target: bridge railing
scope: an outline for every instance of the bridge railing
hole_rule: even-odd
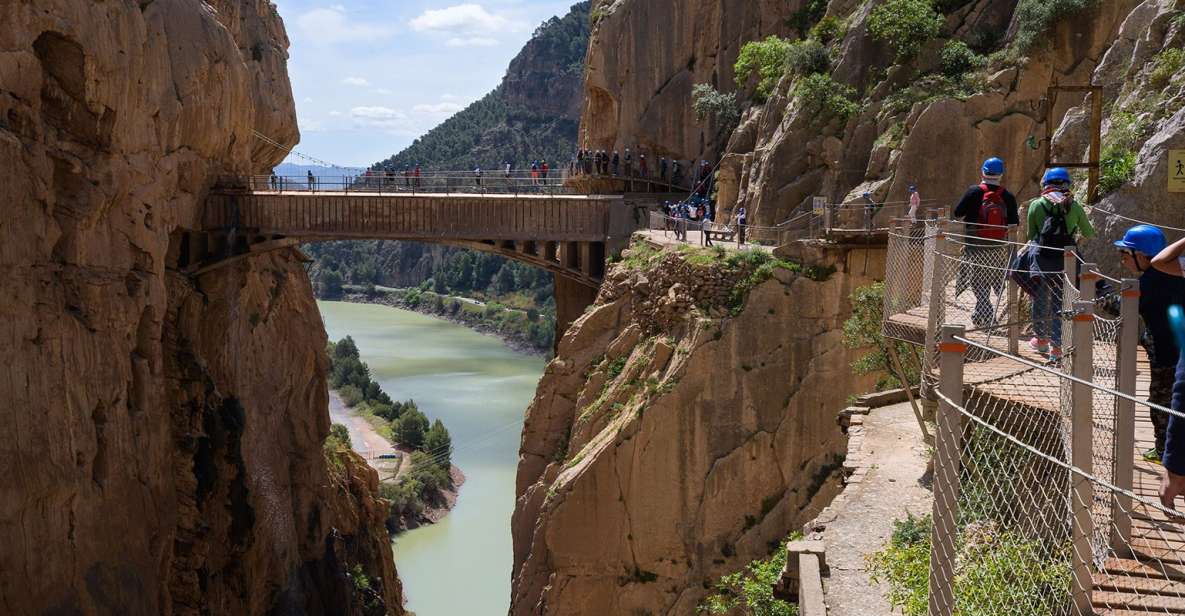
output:
[[[490,174],[423,174],[419,176],[363,175],[315,176],[254,176],[226,180],[222,184],[223,189],[286,193],[318,192],[368,193],[380,195],[393,194],[464,194],[487,195],[565,195],[586,194],[576,188],[567,186],[558,173],[547,177],[534,177],[517,174],[510,176]]]
[[[885,285],[884,336],[922,346],[923,392],[938,406],[934,474],[934,504],[927,537],[930,568],[926,599],[931,616],[955,614],[1015,614],[1170,613],[1185,606],[1184,531],[1178,514],[1162,506],[1156,497],[1160,469],[1135,457],[1137,406],[1159,414],[1173,411],[1137,399],[1138,281],[1113,281],[1101,287],[1099,269],[1065,250],[1060,271],[1012,272],[1013,257],[1026,247],[1010,239],[994,242],[953,232],[949,220],[897,221],[889,235]],[[1060,354],[1040,353],[1020,341],[1031,336],[1053,338],[1061,329]],[[1033,295],[1056,302],[1044,317],[1029,317]],[[1141,421],[1140,439],[1150,439],[1150,427]]]

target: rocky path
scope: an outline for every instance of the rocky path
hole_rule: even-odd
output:
[[[928,454],[909,405],[901,404],[873,410],[864,420],[863,444],[857,457],[858,467],[841,497],[819,517],[817,525],[825,527],[821,537],[827,542],[827,561],[830,567],[830,577],[824,580],[829,616],[879,616],[894,614],[885,598],[885,585],[872,584],[866,571],[866,557],[887,545],[893,529],[894,520],[904,518],[908,512],[918,516],[928,514],[932,505],[932,493],[918,482],[926,472]]]

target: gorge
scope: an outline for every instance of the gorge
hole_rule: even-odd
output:
[[[760,251],[666,246],[629,232],[646,225],[647,203],[630,194],[589,199],[634,227],[593,237],[464,237],[506,257],[547,261],[550,273],[476,259],[445,245],[297,244],[335,235],[220,224],[221,250],[196,249],[215,205],[247,199],[225,180],[268,175],[301,139],[288,69],[288,36],[277,6],[267,0],[0,1],[0,204],[0,268],[5,272],[0,311],[0,469],[0,611],[15,614],[450,614],[695,614],[719,579],[779,550],[842,491],[848,436],[836,421],[850,397],[874,389],[880,374],[856,374],[850,366],[868,351],[842,342],[854,292],[885,277],[885,249],[874,242],[787,241]],[[744,207],[753,225],[771,228],[811,209],[814,196],[836,204],[901,202],[915,184],[931,206],[948,205],[973,182],[988,155],[1007,158],[1009,187],[1023,198],[1038,193],[1046,146],[1063,161],[1091,158],[1090,94],[1072,93],[1048,101],[1051,84],[1096,84],[1104,101],[1099,197],[1089,212],[1103,239],[1084,249],[1101,262],[1132,219],[1185,228],[1185,194],[1165,192],[1170,152],[1185,148],[1185,0],[593,0],[541,29],[494,94],[450,126],[372,168],[398,170],[411,164],[496,165],[501,155],[570,157],[573,147],[718,162],[715,197],[723,221]],[[470,477],[455,511],[442,523],[390,540],[378,474],[354,453],[323,449],[329,432],[326,344],[353,334],[376,377],[400,399],[412,396],[449,420],[458,463]],[[315,289],[332,270],[346,284],[492,293],[500,271],[507,295],[531,295],[556,326],[555,357],[545,364],[451,325],[382,307],[317,302]],[[891,20],[920,7],[923,35],[894,38]],[[585,192],[629,193],[616,179],[568,182]],[[696,113],[693,91],[703,83],[722,96],[707,113]],[[774,60],[737,64],[762,41]]]

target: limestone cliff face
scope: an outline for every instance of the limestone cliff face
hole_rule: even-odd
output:
[[[721,158],[721,206],[726,213],[743,204],[756,224],[781,223],[819,194],[834,202],[855,202],[866,190],[880,201],[903,201],[911,183],[936,205],[948,205],[978,178],[979,164],[990,155],[1003,156],[1009,163],[1007,186],[1023,198],[1035,196],[1044,164],[1043,143],[1047,122],[1042,101],[1052,83],[1105,86],[1106,144],[1112,140],[1118,114],[1127,110],[1137,115],[1138,169],[1135,178],[1101,204],[1105,209],[1171,224],[1185,197],[1166,194],[1167,151],[1184,141],[1180,75],[1164,81],[1152,77],[1160,52],[1181,46],[1185,4],[1177,0],[1109,0],[1056,20],[1024,58],[999,56],[956,91],[941,80],[940,51],[945,40],[966,40],[989,53],[1009,46],[1024,19],[1015,0],[973,0],[946,3],[943,32],[911,64],[897,65],[892,49],[869,36],[868,17],[883,0],[830,0],[825,15],[841,20],[841,37],[829,44],[830,74],[839,84],[854,88],[858,111],[845,120],[824,118],[795,95],[796,77],[786,76],[767,103],[747,106],[741,124],[726,144],[712,141],[714,126],[701,127],[690,112],[689,93],[694,83],[709,83],[726,92],[737,90],[731,71],[740,44],[772,34],[798,38],[778,21],[802,7],[801,1],[733,3],[602,0],[593,9],[605,15],[593,31],[583,126],[598,148],[636,144],[667,156]],[[1055,107],[1055,153],[1064,160],[1086,160],[1085,96],[1063,93]],[[1102,216],[1098,220],[1109,238],[1130,223]],[[984,43],[986,34],[999,34],[997,42]]]
[[[834,420],[847,395],[870,384],[849,371],[852,355],[842,344],[841,326],[852,288],[877,274],[842,270],[820,280],[779,268],[740,302],[734,288],[764,278],[750,266],[689,260],[677,253],[645,258],[645,249],[634,248],[634,255],[612,270],[596,304],[567,331],[528,411],[518,471],[518,502],[513,521],[515,564],[512,614],[692,614],[715,579],[769,553],[779,540],[811,518],[837,491],[836,473],[846,444]]]
[[[253,138],[253,130],[285,144],[297,141],[282,22],[267,0],[105,2],[0,2],[0,185],[0,270],[4,272],[0,317],[0,431],[9,436],[0,447],[0,572],[0,611],[11,613],[162,614],[399,613],[400,593],[381,520],[384,508],[373,497],[375,478],[348,461],[329,469],[320,448],[328,429],[322,353],[325,335],[296,252],[253,258],[195,279],[174,270],[182,231],[193,227],[208,189],[219,175],[263,172],[284,155]],[[357,592],[353,572],[365,573],[376,593]]]

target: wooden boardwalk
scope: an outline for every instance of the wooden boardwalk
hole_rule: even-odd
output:
[[[1133,508],[1131,545],[1113,545],[1106,558],[1096,564],[1092,600],[1095,615],[1110,616],[1185,615],[1185,525],[1169,518],[1158,510],[1137,503]],[[992,398],[1056,415],[1060,413],[1060,384],[1055,376],[1004,357],[964,364],[964,380],[969,394]],[[1154,432],[1147,407],[1136,405],[1136,435],[1133,492],[1142,499],[1158,503],[1160,481],[1164,471],[1160,465],[1143,460],[1142,453],[1154,447]],[[892,329],[893,337],[922,345],[926,337],[926,316],[924,307],[888,317],[886,327]],[[1149,391],[1150,371],[1145,352],[1138,352],[1137,398],[1146,399]],[[995,348],[1006,349],[1007,337],[972,333],[969,338]],[[1027,341],[1019,344],[1023,358],[1041,362],[1042,358],[1028,349]],[[967,314],[950,315],[948,306],[948,321],[961,322]]]

